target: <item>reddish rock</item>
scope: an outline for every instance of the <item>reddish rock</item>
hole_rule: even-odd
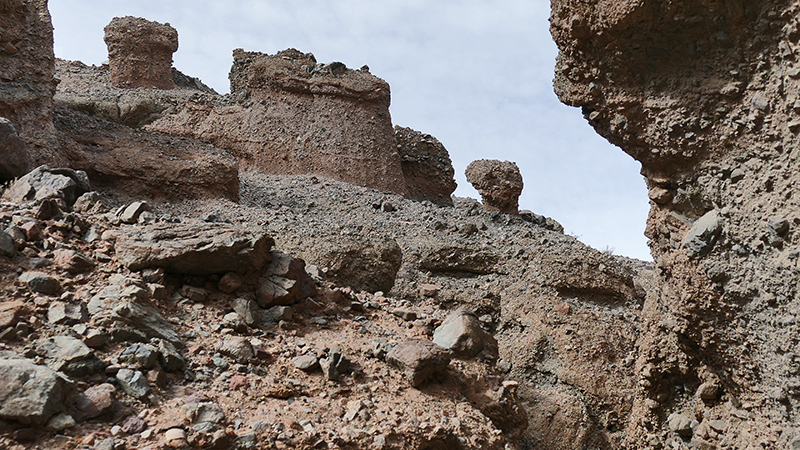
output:
[[[487,160],[475,160],[467,166],[465,173],[467,179],[481,195],[484,205],[487,210],[514,214],[518,214],[518,200],[523,188],[523,181],[519,169],[515,163],[507,161]]]
[[[91,387],[82,393],[77,395],[75,402],[76,411],[73,415],[75,419],[79,421],[92,419],[105,413],[111,412],[114,406],[114,400],[116,389],[114,386],[108,383],[104,383],[96,386]]]
[[[116,17],[106,26],[104,39],[108,48],[110,75],[112,81],[117,87],[130,88],[140,87],[145,88],[172,89],[175,87],[172,77],[172,55],[178,48],[178,32],[168,24],[163,24],[136,17],[127,16],[122,18]]]
[[[14,325],[23,317],[29,314],[30,310],[25,303],[18,301],[5,301],[0,303],[0,330]]]
[[[41,230],[36,221],[30,221],[22,224],[19,227],[25,235],[27,241],[37,241],[42,239],[42,235]]]
[[[409,340],[397,344],[386,356],[386,362],[401,371],[413,387],[417,387],[424,383],[434,376],[445,372],[450,361],[450,352],[429,340]]]
[[[468,310],[460,308],[448,316],[440,326],[435,329],[432,342],[452,351],[454,356],[459,358],[468,359],[476,356],[483,351],[496,359],[498,350],[497,342],[494,337],[482,328],[479,320]]]
[[[57,267],[70,273],[75,274],[87,271],[95,267],[95,263],[89,258],[73,250],[65,249],[61,249],[54,251],[54,262]]]
[[[242,390],[249,388],[250,384],[248,378],[242,375],[235,375],[230,378],[229,384],[229,388],[231,391]]]
[[[237,157],[243,167],[274,174],[313,174],[385,191],[403,194],[407,192],[389,111],[390,89],[386,82],[364,70],[350,70],[340,63],[318,64],[312,55],[290,49],[271,55],[238,49],[233,52],[234,62],[230,73],[232,98],[237,100],[236,105],[216,99],[191,101],[177,114],[166,116],[144,129],[197,138],[228,150]]]

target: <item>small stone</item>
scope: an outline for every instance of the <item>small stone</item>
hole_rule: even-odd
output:
[[[186,440],[186,434],[184,430],[179,428],[171,428],[165,432],[164,436],[166,443],[170,446],[174,448],[178,448],[188,446],[188,442]]]
[[[712,420],[708,422],[708,424],[710,428],[718,433],[723,433],[727,430],[728,424],[728,422],[724,420]]]
[[[116,389],[112,384],[104,383],[99,385],[91,387],[76,397],[76,419],[81,421],[90,419],[111,411],[114,405],[114,396]]]
[[[476,356],[484,350],[494,357],[498,356],[498,349],[497,342],[492,335],[485,331],[474,314],[464,308],[460,308],[447,317],[443,323],[434,330],[433,342],[444,348],[451,350],[456,357],[468,359]]]
[[[41,272],[32,271],[30,272],[26,272],[19,276],[20,281],[24,282],[32,292],[48,295],[55,295],[61,288],[59,281],[45,273]]]
[[[692,436],[692,419],[686,415],[674,413],[669,416],[667,420],[667,424],[670,430],[682,436],[687,437]]]
[[[146,429],[147,429],[147,424],[145,420],[136,415],[131,415],[126,418],[122,425],[122,431],[128,434],[135,434],[140,433]]]
[[[119,215],[120,220],[124,223],[131,224],[137,223],[138,220],[141,213],[145,211],[150,211],[150,207],[148,203],[144,202],[133,202],[124,209]]]
[[[18,301],[5,301],[0,303],[0,329],[14,326],[24,317],[30,313],[30,310],[25,303]]]
[[[556,305],[555,305],[553,309],[560,314],[569,315],[571,311],[571,308],[569,304],[565,303],[560,303]]]
[[[95,267],[95,263],[91,259],[72,250],[64,249],[59,249],[54,252],[54,262],[57,267],[69,273],[75,274],[87,271]]]
[[[402,308],[397,308],[392,311],[392,314],[403,319],[407,321],[412,321],[417,319],[417,314],[413,311],[408,309]]]
[[[173,344],[165,340],[160,339],[155,342],[157,342],[159,362],[162,368],[167,372],[175,372],[183,369],[185,362],[184,358],[182,357]]]
[[[227,336],[219,341],[216,347],[216,351],[232,358],[237,362],[242,363],[247,363],[249,359],[253,357],[252,345],[250,343],[247,338],[235,336]]]
[[[268,309],[267,312],[272,319],[276,321],[291,321],[293,317],[293,311],[291,307],[287,306],[275,306]]]
[[[16,248],[14,240],[11,235],[4,231],[0,230],[0,256],[8,258],[13,258],[16,253]]]
[[[47,424],[47,429],[56,432],[60,432],[66,429],[73,427],[76,423],[74,418],[70,415],[61,413],[62,414],[57,414],[50,419]]]
[[[713,381],[709,381],[701,384],[697,389],[696,395],[700,398],[705,401],[712,401],[718,398],[720,388],[718,383]]]
[[[119,359],[121,361],[132,365],[137,368],[144,369],[152,369],[156,364],[158,357],[157,349],[151,345],[137,343],[128,347],[120,354]]]
[[[194,302],[199,303],[203,302],[206,300],[208,292],[204,289],[188,285],[184,285],[180,290],[180,294],[184,297]]]
[[[412,386],[416,388],[435,375],[445,372],[450,360],[449,351],[430,341],[424,340],[409,340],[397,344],[386,356],[387,363],[403,372]]]
[[[123,391],[134,398],[141,399],[147,396],[152,388],[142,372],[124,368],[118,371],[116,377]]]
[[[248,379],[244,376],[238,374],[231,377],[229,384],[229,388],[231,391],[242,390],[249,388],[250,384]]]
[[[246,325],[252,326],[258,323],[261,319],[261,311],[255,301],[241,298],[237,298],[233,300],[233,310],[239,315]]]
[[[440,286],[433,284],[421,284],[419,287],[420,296],[421,295],[424,297],[434,297],[437,295],[441,288]]]
[[[219,290],[223,292],[228,294],[232,293],[238,289],[243,285],[243,280],[241,276],[234,272],[228,272],[221,278],[218,284]]]
[[[293,359],[293,362],[296,368],[305,371],[310,371],[317,367],[319,363],[318,359],[313,355],[307,354],[305,355],[298,356]]]
[[[54,324],[63,324],[70,325],[85,322],[88,320],[88,311],[85,305],[81,303],[76,304],[72,303],[58,302],[52,302],[48,309],[48,322]]]
[[[83,338],[83,342],[90,348],[98,348],[104,346],[108,341],[108,334],[100,330],[96,329],[90,329]]]
[[[30,221],[19,225],[20,230],[25,234],[26,240],[30,242],[42,240],[42,233],[40,228],[36,221]]]

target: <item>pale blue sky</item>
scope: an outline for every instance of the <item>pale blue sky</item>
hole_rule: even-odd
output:
[[[636,161],[598,136],[575,109],[558,103],[551,85],[556,50],[548,31],[549,0],[451,1],[390,0],[378,2],[362,0],[322,1],[258,0],[224,2],[204,0],[50,0],[49,5],[55,29],[55,56],[97,65],[108,58],[102,30],[114,16],[132,15],[171,24],[178,30],[180,44],[174,56],[175,67],[224,93],[229,89],[227,76],[233,48],[272,53],[291,47],[314,54],[320,62],[340,61],[355,69],[367,63],[373,74],[386,80],[392,89],[392,122],[436,136],[449,150],[459,187],[455,195],[480,198],[464,178],[464,170],[470,161],[483,158],[515,161],[520,166],[525,184],[519,207],[555,218],[572,234],[597,249],[613,248],[615,253],[650,260],[643,232],[648,208],[647,192]]]

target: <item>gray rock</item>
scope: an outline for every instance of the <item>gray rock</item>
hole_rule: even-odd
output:
[[[9,181],[21,177],[27,173],[29,169],[28,160],[28,154],[25,143],[20,137],[17,132],[11,121],[4,117],[0,117],[0,146],[3,150],[0,160],[0,182]]]
[[[328,356],[329,357],[319,359],[319,365],[327,379],[332,380],[339,380],[340,376],[349,372],[350,368],[350,361],[339,349],[333,349]]]
[[[16,253],[16,249],[13,237],[9,234],[4,231],[0,230],[0,256],[9,258],[13,258]]]
[[[32,292],[48,295],[54,295],[62,289],[59,281],[55,278],[43,272],[31,271],[24,273],[19,277],[20,281],[24,282]]]
[[[73,206],[73,211],[86,213],[91,211],[96,204],[101,201],[101,197],[96,191],[91,191],[83,194],[77,198]]]
[[[83,303],[68,303],[59,301],[51,303],[48,309],[48,322],[55,324],[63,324],[70,325],[85,322],[88,320],[88,311],[86,307]]]
[[[67,382],[62,376],[48,367],[37,365],[27,359],[22,358],[11,352],[0,352],[0,418],[20,421],[26,423],[43,424],[63,406],[65,389]]]
[[[689,437],[693,434],[692,425],[693,419],[683,414],[673,413],[667,419],[667,424],[670,430],[671,431],[685,437]]]
[[[159,339],[155,341],[158,347],[159,357],[159,363],[164,370],[168,372],[175,372],[181,370],[185,365],[185,361],[184,359],[173,345],[168,341]]]
[[[233,300],[232,305],[234,310],[249,327],[261,321],[261,312],[256,303],[252,300],[241,298],[237,298]]]
[[[145,376],[139,371],[123,368],[117,372],[116,377],[123,391],[134,398],[141,399],[145,397],[152,389]]]
[[[254,356],[252,346],[247,338],[236,336],[226,336],[217,343],[216,350],[220,353],[230,357],[240,363],[247,363],[249,359]]]
[[[148,203],[143,201],[139,202],[134,202],[129,205],[124,209],[123,209],[119,215],[120,220],[124,223],[131,224],[137,223],[139,217],[142,213],[146,211],[150,211],[151,209]]]
[[[407,340],[396,345],[386,356],[387,363],[403,372],[407,379],[413,387],[418,387],[436,374],[444,373],[450,361],[450,352],[431,341],[423,340]]]
[[[314,369],[318,366],[319,362],[315,355],[309,354],[298,356],[292,360],[296,368],[305,371],[310,371]]]
[[[87,174],[82,171],[77,171],[67,168],[51,168],[47,166],[40,166],[16,181],[3,195],[3,199],[17,203],[33,199],[41,192],[54,192],[69,205],[73,204],[80,195],[91,190]]]
[[[54,252],[54,262],[58,268],[70,273],[75,274],[89,270],[95,267],[94,261],[87,257],[73,250],[65,249],[59,249]]]
[[[108,286],[93,296],[87,305],[89,313],[93,321],[100,325],[104,325],[112,328],[116,325],[124,325],[142,333],[147,338],[157,338],[176,343],[180,342],[180,338],[157,309],[147,304],[150,294],[148,286],[139,280],[125,279],[122,283]]]
[[[222,424],[225,420],[225,413],[216,403],[210,402],[193,402],[184,405],[181,409],[193,424],[205,423]]]
[[[691,257],[701,257],[708,253],[712,248],[720,234],[723,226],[723,220],[719,213],[716,209],[708,212],[698,219],[684,238],[681,245]]]
[[[467,359],[477,356],[481,351],[485,350],[496,359],[498,352],[497,342],[494,337],[483,329],[479,320],[468,310],[461,308],[449,315],[441,325],[435,329],[432,342],[452,351],[455,357]]]
[[[55,336],[38,341],[35,347],[36,353],[44,358],[47,365],[54,370],[60,371],[71,376],[85,376],[90,374],[99,372],[105,369],[105,365],[82,340],[67,336]]]
[[[292,320],[293,316],[293,309],[289,306],[275,306],[268,309],[266,314],[263,316],[265,321],[268,317],[276,322],[284,321],[288,321]]]
[[[234,272],[260,271],[269,260],[269,251],[275,242],[260,229],[255,227],[250,228],[217,223],[184,224],[157,223],[144,226],[128,227],[120,231],[115,247],[117,257],[129,270],[136,271],[148,267],[160,267],[169,272],[192,275],[205,275],[219,273]]]
[[[135,434],[140,433],[146,429],[147,429],[147,422],[143,419],[136,415],[131,415],[125,419],[122,425],[122,431],[127,434]]]
[[[129,346],[120,354],[119,359],[121,362],[125,362],[138,368],[151,369],[155,366],[158,360],[158,352],[155,348],[147,344],[136,343]]]

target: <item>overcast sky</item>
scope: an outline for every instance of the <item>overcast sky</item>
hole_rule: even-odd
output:
[[[548,31],[549,0],[439,0],[435,2],[416,0],[303,0],[252,0],[223,2],[206,0],[50,0],[49,5],[55,30],[55,56],[97,65],[108,58],[102,30],[113,17],[131,15],[171,24],[179,33],[179,48],[174,57],[174,66],[188,75],[198,77],[221,93],[229,92],[228,76],[234,47],[273,54],[289,47],[314,54],[319,62],[341,61],[353,69],[367,64],[373,74],[386,80],[392,88],[392,123],[434,135],[447,147],[456,170],[457,196],[481,198],[463,176],[469,162],[482,158],[515,161],[521,169],[525,184],[519,207],[555,218],[572,234],[591,246],[642,259],[651,259],[643,234],[648,207],[647,192],[636,161],[597,135],[582,117],[579,110],[559,103],[551,88],[556,50]]]

